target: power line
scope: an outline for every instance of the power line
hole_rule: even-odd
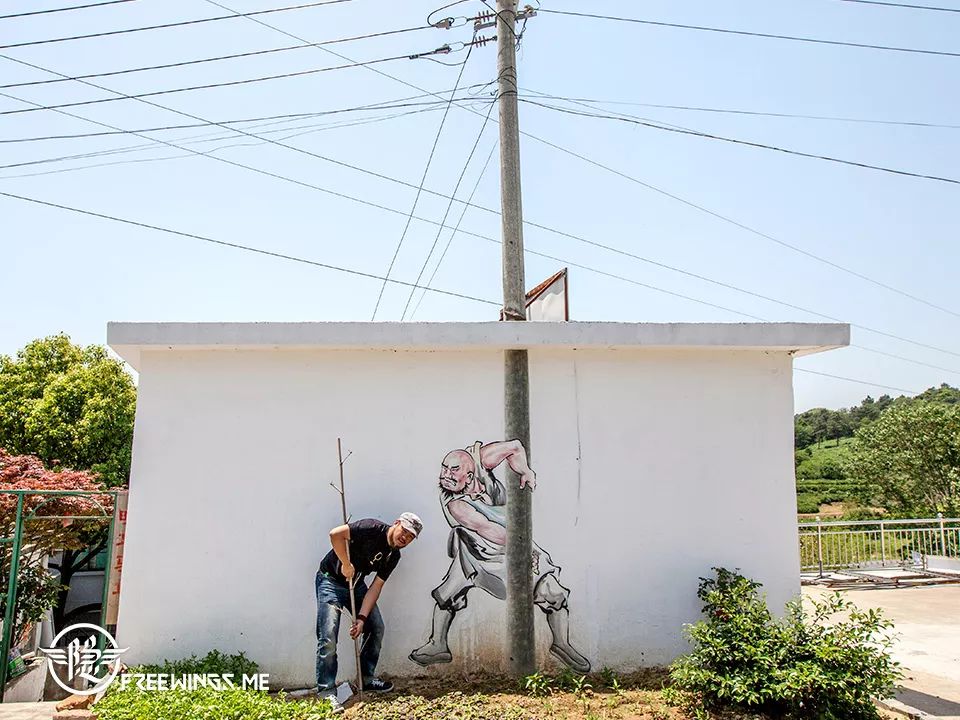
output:
[[[224,241],[193,233],[186,232],[147,223],[82,209],[33,198],[0,191],[1,196],[97,218],[164,233],[264,256],[290,261],[365,278],[384,280],[385,277],[362,271],[330,264],[232,242]],[[458,298],[495,306],[501,306],[499,302],[456,292],[422,286],[390,278],[386,278],[387,282]],[[800,368],[794,368],[796,371],[887,389],[914,394],[919,394],[915,391]]]
[[[732,285],[701,276],[651,260],[598,243],[586,240],[565,232],[534,223],[529,223],[530,225],[544,229],[557,234],[577,239],[588,244],[607,249],[620,254],[632,257],[639,260],[663,267],[667,268],[673,271],[690,276],[740,292],[806,312],[835,321],[842,322],[842,321],[827,315],[813,311],[788,303],[742,289]],[[294,146],[268,139],[259,136],[240,129],[233,129],[237,132],[253,138],[266,141],[295,151],[304,154],[349,168],[376,177],[411,187],[417,187],[418,191],[418,197],[420,192],[425,191],[432,194],[449,199],[449,196],[423,188],[423,180],[418,187],[406,182],[389,176],[364,169],[357,166],[328,158],[324,156],[301,149]],[[338,196],[356,200],[341,193],[332,192],[320,187],[298,181],[273,173],[239,163],[196,151],[191,150],[175,144],[157,140],[163,144],[195,154],[207,156],[232,165],[289,181]],[[906,338],[865,326],[855,325],[859,328],[905,342],[929,349],[931,349],[953,355],[960,356],[960,354]],[[146,100],[138,100],[141,102],[163,109],[197,120],[205,121],[205,119],[197,116]],[[540,141],[581,158],[593,164],[599,164],[594,161],[590,160],[568,150],[559,147],[539,138],[534,138]],[[724,307],[715,305],[666,291],[664,291],[695,302],[702,302],[707,305],[732,312],[737,312]],[[108,88],[85,81],[80,81],[96,88],[117,94],[121,94]],[[31,67],[56,74],[60,74],[54,71],[31,64],[29,64]],[[481,206],[474,206],[494,214],[498,214],[495,210]],[[385,207],[368,201],[361,201],[366,204],[383,209]],[[636,182],[640,182],[633,178],[624,174],[610,170]],[[408,222],[406,227],[408,227],[412,215],[408,215]],[[94,121],[90,121],[100,125],[105,124]],[[29,104],[37,104],[27,101],[23,101]],[[647,287],[651,287],[638,283],[634,283]],[[148,140],[153,139],[142,135]],[[621,279],[625,279],[618,276],[612,276]],[[390,209],[391,213],[397,211]],[[571,265],[577,265],[574,263],[567,263]],[[626,280],[629,283],[634,281]],[[750,315],[755,319],[760,319]],[[24,61],[15,61],[22,63]],[[106,126],[116,129],[108,125]]]
[[[957,313],[907,292],[899,289],[798,247],[677,195],[645,182],[528,132],[521,131],[522,135],[540,143],[636,183],[646,188],[750,233],[843,272],[919,303],[953,315]],[[428,93],[439,99],[443,99],[440,94],[432,93],[424,88],[373,66],[366,66],[367,70],[421,92]],[[258,18],[248,18],[253,22],[298,41],[308,43],[306,39],[270,24]],[[320,50],[349,62],[354,62],[352,58],[325,47],[319,47]],[[236,13],[236,11],[214,0],[206,0],[209,4]],[[463,108],[468,112],[479,115],[477,111],[467,108]]]
[[[469,153],[449,199],[432,245],[417,276],[416,283],[420,282],[443,232],[443,226],[446,222],[462,182],[486,128],[495,103],[490,103],[487,112],[476,139]],[[410,292],[401,315],[401,322],[405,320],[411,302],[415,293],[415,287]]]
[[[169,23],[88,34],[54,38],[10,44],[0,46],[0,50],[86,39],[95,38],[193,25],[233,19],[239,16],[248,17],[310,8],[343,3],[352,0],[322,0],[322,1],[237,14],[211,17]]]
[[[899,289],[832,261],[712,210],[680,196],[648,183],[633,176],[592,159],[570,149],[525,132],[523,134],[539,142],[617,176],[632,182],[738,228],[798,253],[816,261],[917,302],[955,316],[956,312]],[[896,338],[925,347],[932,347],[901,338]],[[950,354],[958,354],[938,348],[931,348]]]
[[[960,124],[950,124],[910,121],[885,120],[879,119],[772,112],[684,105],[673,105],[573,97],[567,97],[531,90],[523,90],[535,94],[545,99],[559,100],[577,103],[588,103],[594,105],[623,105],[661,109],[763,117],[870,124],[945,129],[960,129]]]
[[[462,78],[473,48],[472,43],[468,49],[466,57],[460,68],[453,90],[446,106],[434,139],[419,185],[417,189],[411,209],[397,245],[386,272],[386,277],[390,276],[408,231],[427,177],[433,159],[455,94]],[[371,317],[371,321],[375,320],[386,286],[386,280],[380,288],[373,312]]]
[[[328,111],[283,114],[231,120],[213,121],[148,127],[135,130],[116,130],[97,132],[26,137],[22,138],[0,139],[0,144],[11,143],[20,143],[114,136],[135,133],[157,132],[264,121],[268,120],[295,119],[369,110],[390,109],[423,106],[432,106],[446,103],[446,100],[415,103],[409,101],[432,96],[431,92],[419,95],[371,104]],[[477,97],[463,98],[456,98],[454,102],[477,101]],[[23,102],[20,98],[0,92],[0,96]],[[40,104],[34,104],[39,108]]]
[[[499,143],[495,141],[478,176],[471,192],[463,206],[461,213],[453,230],[427,283],[428,287],[432,286],[433,281],[440,268],[468,210],[472,207],[472,200],[491,161]],[[418,299],[417,303],[410,315],[411,319],[415,316],[426,294],[422,293]]]
[[[287,260],[372,279],[383,280],[383,276],[303,258],[236,243],[219,240],[204,236],[96,212],[33,198],[0,191],[0,196],[2,196],[94,217],[196,240],[220,246],[227,247],[261,255]],[[460,293],[432,288],[427,288],[432,292],[497,306],[501,303]],[[404,286],[413,286],[412,283],[389,278],[387,281]]]
[[[0,115],[22,114],[42,110],[54,110],[64,108],[84,106],[118,101],[126,99],[137,99],[177,93],[248,84],[286,78],[297,77],[394,61],[408,59],[408,54],[389,57],[337,66],[304,70],[292,72],[231,81],[183,87],[130,95],[120,94],[121,96],[43,106],[32,108],[0,112]],[[5,55],[0,55],[0,57],[32,67],[36,67],[24,61]],[[448,49],[441,48],[425,54],[446,53]],[[63,75],[64,78],[85,82],[77,78]],[[85,83],[95,87],[100,87],[89,83]]]
[[[830,162],[888,173],[897,175],[960,185],[960,180],[941,176],[936,176],[823,155],[784,148],[772,145],[717,135],[675,126],[668,126],[642,119],[598,113],[590,113],[543,103],[534,100],[521,98],[521,102],[563,113],[590,118],[613,120],[664,131],[714,140],[750,147],[774,151],[785,154]]]
[[[912,395],[918,395],[919,391],[905,389],[846,377],[795,367],[795,371],[836,379],[859,384],[906,393]]]
[[[326,129],[330,130],[376,123],[440,109],[438,104],[429,107],[365,119],[332,123],[319,123],[260,131],[266,134],[288,133],[299,131],[279,139],[285,140]],[[155,148],[156,143],[152,142],[114,149],[0,165],[0,170],[36,165],[138,152]],[[47,172],[0,176],[0,179],[7,179],[59,173],[91,168],[129,163],[180,159],[191,155],[184,155],[148,158],[76,167],[61,168]],[[185,144],[201,144],[226,140],[238,137],[234,131],[228,134],[218,133],[177,139]],[[265,144],[270,141],[265,138],[259,142],[236,143],[214,147],[208,153],[230,148]],[[247,129],[257,129],[279,123],[273,122],[258,126],[251,126]]]
[[[889,51],[937,56],[960,57],[960,53],[956,52],[934,50],[828,40],[815,38],[745,31],[722,28],[675,23],[587,13],[540,8],[537,13],[543,13],[567,16],[615,21],[661,27],[665,27],[718,33],[825,45]]]
[[[960,13],[960,9],[956,8],[943,7],[891,2],[886,2],[878,0],[840,0],[846,2],[857,3],[866,5],[883,6],[899,8],[946,12],[953,13]]]
[[[97,218],[194,240],[264,256],[290,261],[365,278],[384,280],[384,276],[282,253],[267,250],[237,243],[219,240],[205,236],[164,227],[42,200],[0,191],[1,196]],[[385,281],[399,285],[422,289],[426,291],[495,306],[501,306],[499,302],[456,292],[422,286],[390,278]],[[918,393],[914,391],[801,368],[794,368],[796,371],[887,389],[914,394]]]
[[[60,8],[26,12],[4,15],[0,15],[0,20],[47,14],[64,12],[92,8],[96,8],[136,1],[134,0],[105,0],[101,2],[91,3]]]
[[[44,80],[20,82],[0,85],[0,89],[9,89],[22,87],[55,84],[76,80],[115,76],[133,73],[182,67],[213,62],[278,53],[311,47],[345,43],[424,30],[433,29],[427,26],[418,26],[324,41],[317,43],[310,43],[231,54],[156,65],[135,67],[112,71],[79,75],[69,78],[56,78]]]
[[[167,145],[183,150],[188,150],[188,152],[199,155],[204,155],[210,157],[212,157],[216,160],[239,167],[263,174],[299,184],[303,186],[312,188],[332,195],[362,203],[370,206],[375,207],[386,210],[390,212],[399,213],[399,211],[368,201],[355,198],[345,195],[345,194],[327,190],[327,189],[316,186],[279,175],[275,173],[271,173],[263,170],[224,159],[213,156],[205,155],[205,153],[196,152],[173,144],[158,140],[155,142],[160,142]],[[676,196],[671,195],[668,193],[652,186],[650,186],[643,182],[619,172],[605,166],[578,154],[565,148],[561,148],[561,147],[540,138],[533,136],[528,133],[523,133],[529,136],[533,139],[546,144],[552,147],[554,147],[566,153],[571,154],[584,160],[590,163],[598,166],[608,170],[640,184],[655,190],[661,193],[666,194],[671,197],[680,201],[709,213],[709,214],[714,215],[723,219],[729,222],[732,222],[737,225],[744,228],[756,233],[759,232],[745,226],[743,226],[736,222],[712,212],[698,206],[694,205],[688,201],[682,199]],[[315,157],[337,163],[360,171],[365,172],[374,176],[412,186],[411,184],[400,181],[394,178],[389,177],[379,173],[375,173],[344,163],[320,156],[316,154],[305,151],[295,147],[274,141],[269,141],[284,147],[294,150],[298,152],[309,154]],[[856,326],[862,329],[896,339],[923,347],[954,355],[960,355],[960,354],[950,351],[939,348],[898,336],[888,333],[863,326]],[[438,97],[442,97],[437,94],[424,90],[424,89],[395,77],[371,67],[370,68],[371,70],[378,73],[390,78],[421,91],[433,96]],[[166,106],[158,105],[149,101],[142,101],[155,106],[185,115],[192,118],[197,119],[202,119],[195,116],[189,115],[180,111],[174,110],[171,108],[167,108]],[[644,285],[641,283],[636,283],[633,281],[606,273],[608,276],[617,277],[620,279],[626,280],[628,282],[634,282],[634,284],[637,284],[657,290],[662,290],[662,289]],[[330,53],[347,60],[352,60],[340,54],[330,50],[326,48],[319,48],[326,52]],[[254,21],[276,30],[284,34],[288,34],[286,32],[273,27],[259,20],[251,18]],[[739,312],[737,311],[733,311],[728,308],[723,308],[723,307],[704,302],[704,304],[710,305],[717,308],[733,312]],[[671,293],[669,294],[677,295],[685,299],[689,299],[695,302],[703,302],[686,296],[679,295],[675,293]],[[469,234],[485,238],[483,239],[491,239],[484,236],[481,236],[475,233],[470,233],[466,231],[461,231]],[[432,221],[428,220],[424,218],[415,218],[432,224],[437,224]],[[91,83],[87,83],[99,88],[106,90],[110,92],[117,92],[98,86],[94,85]],[[291,36],[295,39],[301,40],[303,42],[309,42],[296,36]],[[243,133],[255,138],[262,139],[255,135],[248,133]],[[475,206],[490,212],[490,209],[480,206]],[[44,70],[48,72],[54,72],[48,70],[44,68],[40,68],[37,66],[31,66]],[[778,241],[768,236],[763,236],[778,242],[782,244],[782,241]],[[444,197],[448,197],[440,193],[432,193]],[[208,2],[217,5],[213,0],[208,0]],[[103,123],[99,123],[95,121],[89,121],[97,124],[104,125]],[[569,265],[577,266],[577,264],[568,262]],[[544,226],[539,226],[552,231],[553,230]],[[813,314],[823,315],[818,313],[813,313],[813,311],[807,311]],[[469,111],[475,114],[480,114],[472,110]],[[587,269],[591,269],[584,266],[578,266]],[[144,139],[153,140],[153,139],[148,137]],[[806,255],[806,251],[799,251],[802,252]],[[779,302],[781,301],[772,300],[775,302]],[[87,120],[89,119],[83,118],[79,118],[82,119]],[[749,291],[744,291],[750,294]],[[537,226],[536,223],[532,225]],[[847,271],[852,273],[854,271]],[[112,127],[111,125],[106,127]],[[117,129],[116,127],[111,129]],[[491,211],[495,213],[497,211]],[[554,232],[560,232],[559,230]],[[902,292],[901,290],[896,292]],[[742,312],[737,314],[743,314]],[[80,117],[78,116],[72,116],[75,117]],[[550,258],[553,259],[558,259],[556,258]],[[32,104],[36,103],[29,103]],[[663,291],[666,292],[670,291]]]

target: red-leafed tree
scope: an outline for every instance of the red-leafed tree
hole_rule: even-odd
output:
[[[38,458],[27,455],[13,456],[0,448],[0,491],[76,491],[88,494],[76,496],[58,496],[27,492],[23,494],[22,531],[18,577],[19,592],[16,608],[15,638],[19,638],[26,624],[40,619],[47,610],[65,600],[70,578],[62,576],[59,584],[41,569],[41,560],[59,551],[77,551],[101,543],[113,509],[112,495],[100,494],[106,488],[93,472],[66,470],[55,471],[47,469]],[[2,560],[0,564],[0,590],[5,590],[9,583],[12,555],[12,542],[16,529],[17,493],[0,492],[0,534],[11,541],[2,544]],[[0,592],[0,618],[5,610],[6,596]],[[101,548],[95,547],[88,552],[94,555]],[[56,519],[75,515],[75,520]]]

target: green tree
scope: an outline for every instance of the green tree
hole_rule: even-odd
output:
[[[102,346],[81,347],[73,344],[67,335],[59,334],[31,342],[14,357],[0,356],[0,446],[13,454],[36,455],[50,468],[67,468],[95,471],[108,486],[124,485],[129,478],[136,391],[132,379],[119,361],[110,358]]]
[[[914,399],[938,403],[954,405],[960,403],[960,389],[951,386],[946,383],[942,383],[939,387],[935,388],[931,387],[919,395]]]
[[[848,470],[849,475],[867,483],[878,501],[890,511],[923,514],[942,512],[949,515],[960,511],[960,405],[943,404],[914,400],[894,403],[874,422],[863,426],[857,431]]]

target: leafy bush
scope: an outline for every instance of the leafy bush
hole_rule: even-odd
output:
[[[104,697],[96,703],[95,710],[100,720],[233,720],[321,720],[331,716],[329,704],[325,701],[307,702],[286,702],[282,694],[276,700],[265,692],[238,687],[217,689],[210,687],[156,691],[142,690],[133,683],[120,690],[119,684],[113,684]],[[242,653],[229,655],[213,650],[202,658],[195,657],[132,668],[128,671],[135,674],[184,675],[233,675],[235,683],[239,684],[242,677],[259,673],[259,666]]]
[[[59,580],[53,576],[41,564],[22,564],[18,570],[18,583],[12,640],[12,649],[16,649],[26,643],[31,625],[40,622],[56,603],[60,585]],[[0,618],[5,616],[7,600],[6,593],[0,593]],[[0,585],[7,586],[10,567],[6,566],[0,573]]]
[[[678,689],[692,694],[703,707],[731,707],[783,717],[816,720],[875,720],[880,717],[870,698],[889,694],[900,675],[899,666],[890,656],[892,624],[876,610],[860,611],[838,593],[821,602],[814,602],[811,614],[804,610],[799,600],[788,604],[784,619],[774,619],[759,591],[760,584],[728,570],[715,567],[716,579],[702,578],[698,592],[706,619],[686,628],[695,648],[693,653],[676,661],[671,667],[671,677]],[[846,613],[848,619],[835,619],[837,613]]]
[[[174,661],[167,660],[160,664],[142,666],[130,671],[143,674],[183,675],[204,674],[216,674],[220,675],[231,674],[236,678],[241,678],[245,675],[253,675],[260,672],[259,667],[256,662],[246,657],[244,653],[229,655],[213,650],[201,659],[194,655],[188,658]]]
[[[796,468],[796,474],[798,478],[821,478],[833,480],[845,479],[846,475],[844,461],[833,454],[819,454],[799,463]]]
[[[819,512],[821,501],[821,495],[817,493],[799,493],[797,496],[797,512],[809,514]]]
[[[325,701],[309,702],[286,702],[283,698],[273,699],[267,693],[236,688],[224,690],[205,688],[193,690],[170,690],[159,692],[140,691],[131,685],[124,689],[108,692],[94,707],[99,720],[215,720],[322,720],[331,716],[329,704]]]

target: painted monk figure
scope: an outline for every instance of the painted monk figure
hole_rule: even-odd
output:
[[[410,653],[409,658],[422,666],[451,662],[452,656],[448,643],[448,632],[456,613],[467,607],[467,594],[475,586],[502,600],[506,598],[505,529],[506,489],[492,471],[504,462],[519,476],[521,487],[535,487],[536,475],[529,466],[525,450],[520,441],[506,441],[484,444],[478,441],[467,449],[450,451],[443,460],[439,479],[441,508],[451,529],[448,541],[448,553],[452,560],[442,583],[431,592],[435,602],[431,635],[426,644]],[[590,671],[590,662],[570,644],[568,599],[571,592],[558,581],[560,571],[546,551],[534,543],[531,564],[534,577],[534,602],[545,614],[552,635],[551,654],[577,672],[586,673]]]

